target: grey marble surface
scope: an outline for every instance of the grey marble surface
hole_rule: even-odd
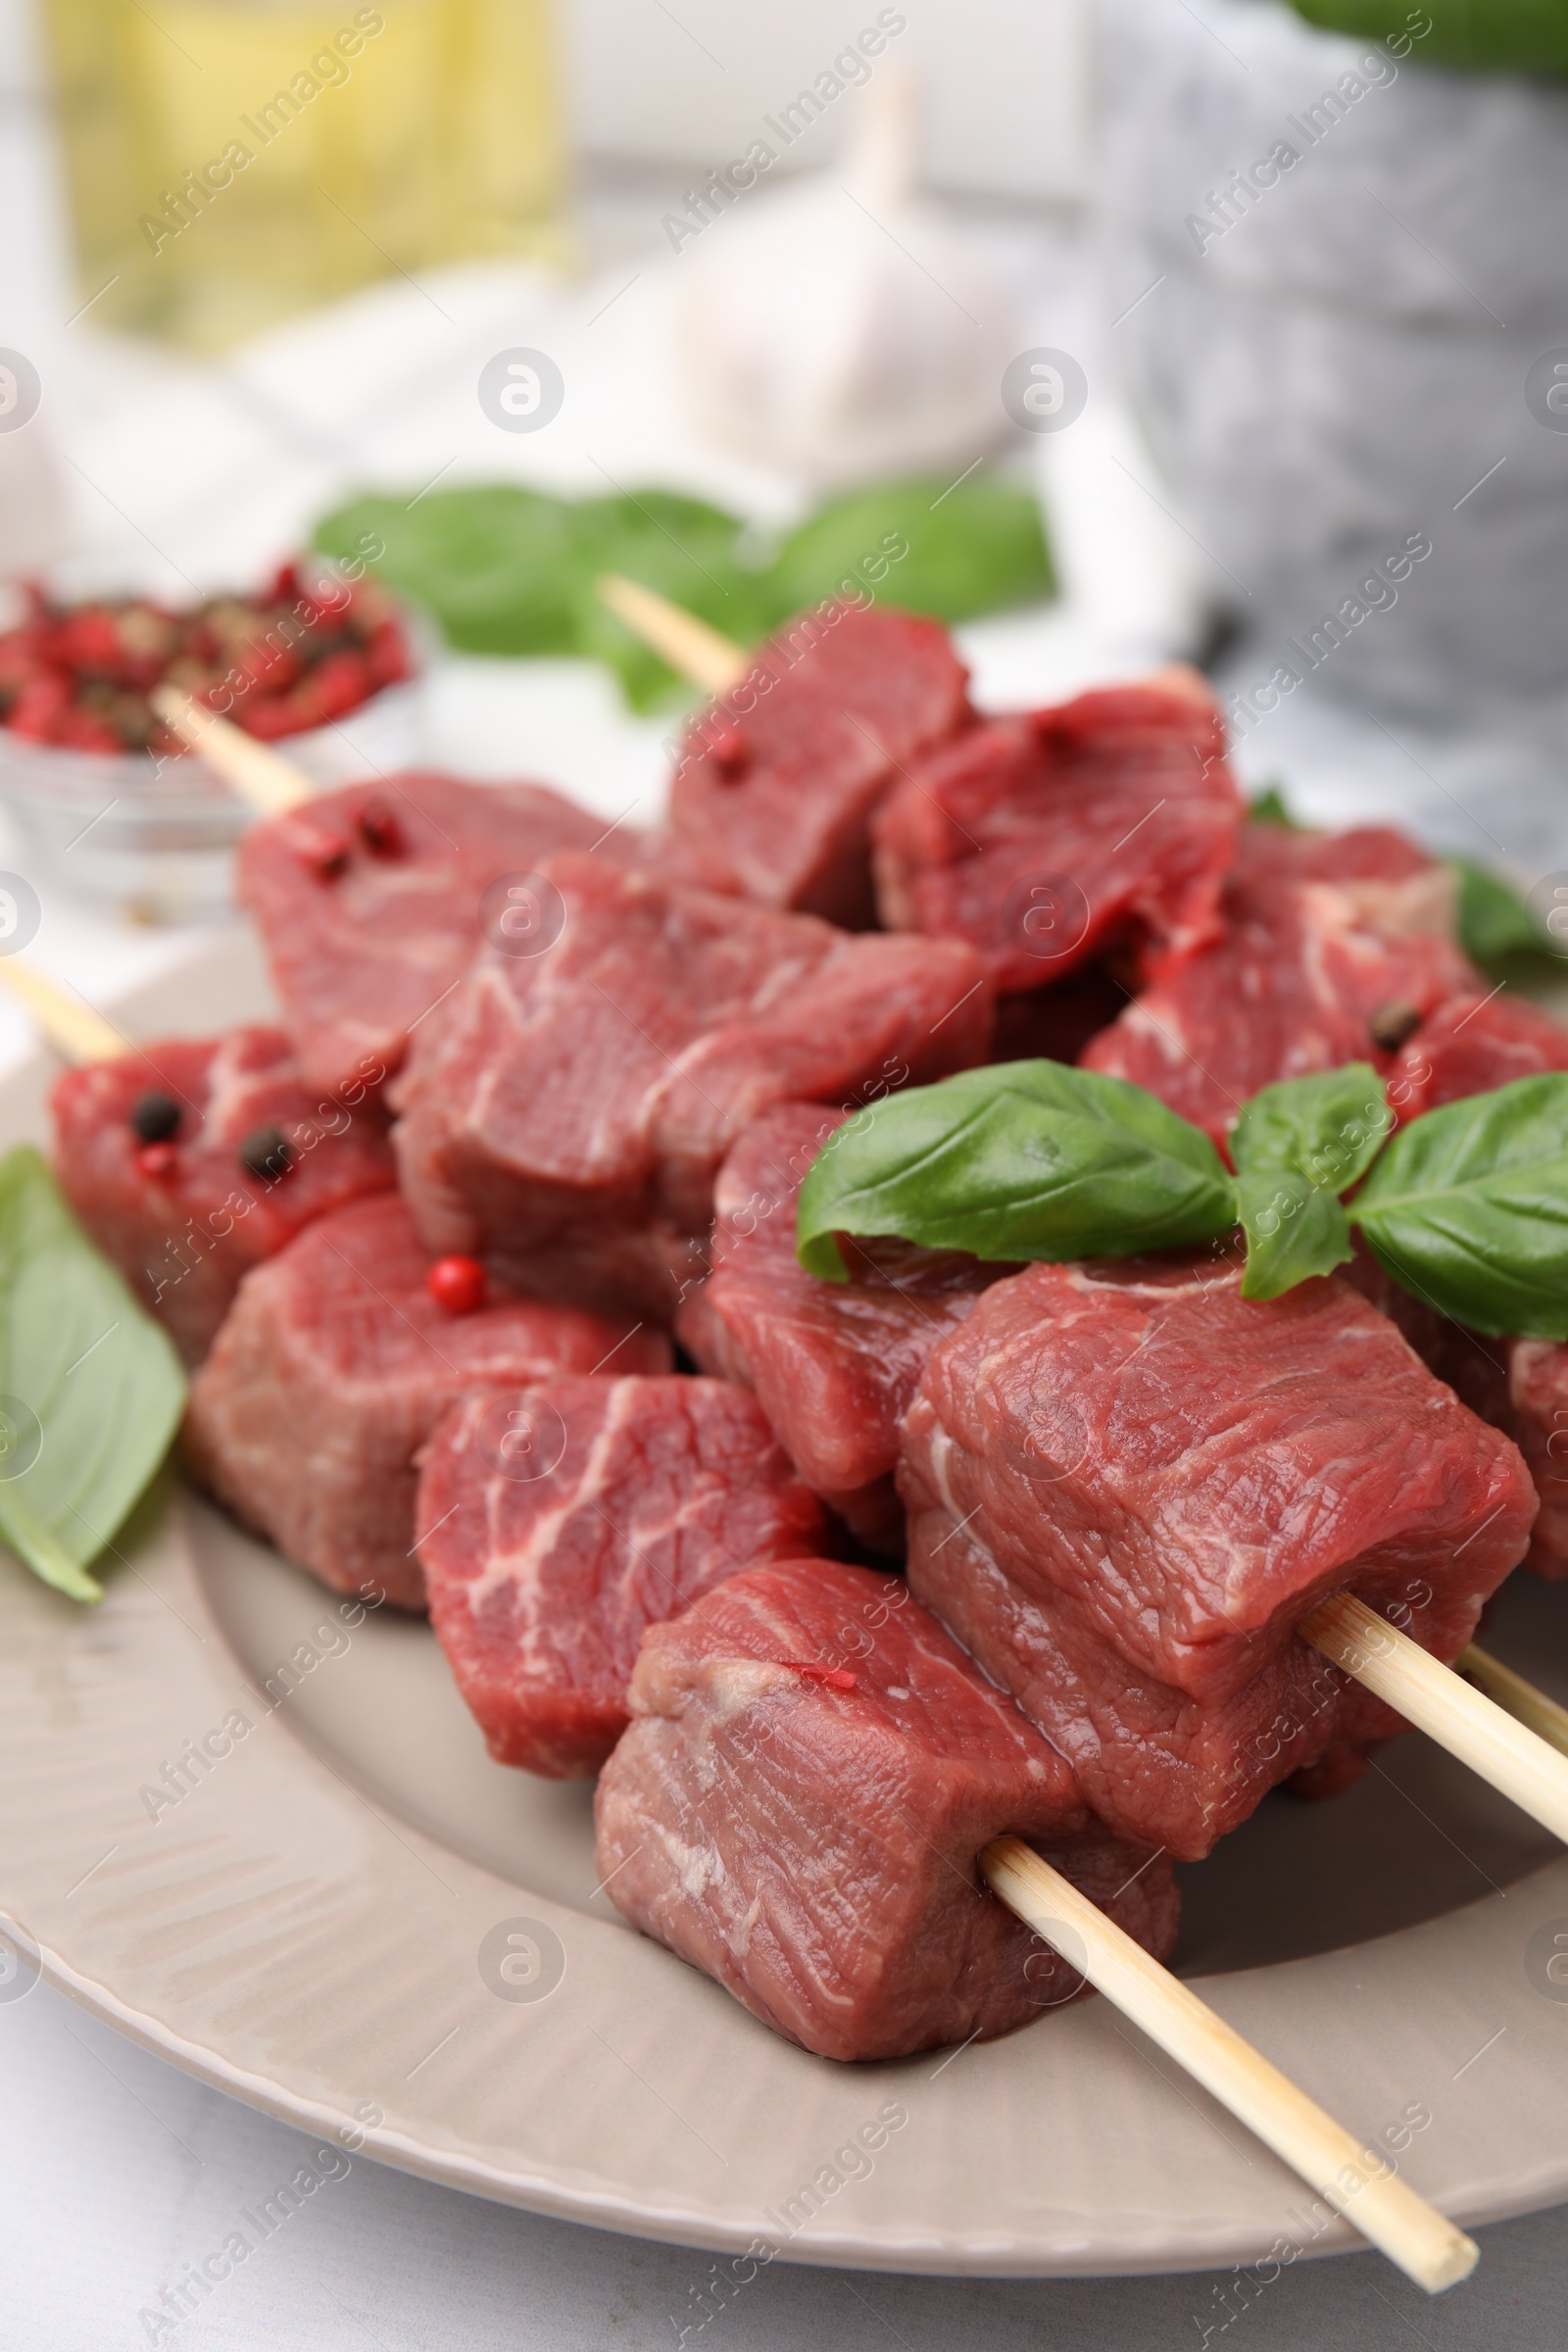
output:
[[[1266,2285],[1228,2273],[1120,2279],[1004,2280],[942,2279],[776,2265],[719,2306],[705,2293],[710,2265],[700,2252],[627,2239],[510,2211],[356,2159],[264,2239],[249,2217],[312,2153],[311,2143],[141,2052],[45,1986],[0,2009],[0,2339],[3,2352],[127,2352],[154,2343],[193,2352],[955,2352],[970,2346],[1009,2352],[1556,2352],[1568,2272],[1568,2208],[1483,2229],[1481,2266],[1469,2281],[1431,2302],[1373,2253],[1300,2265]],[[163,2297],[239,2230],[255,2248],[183,2315]]]

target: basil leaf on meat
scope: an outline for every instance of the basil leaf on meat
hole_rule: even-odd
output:
[[[1568,1340],[1568,1072],[1527,1077],[1427,1113],[1399,1130],[1373,1168],[1349,1212],[1382,1265],[1403,1287],[1483,1335]]]
[[[990,1066],[896,1095],[860,1112],[834,1133],[810,1168],[799,1198],[798,1255],[807,1270],[832,1280],[849,1279],[833,1235],[892,1236],[991,1260],[1066,1259],[1162,1250],[1204,1243],[1231,1229],[1237,1212],[1235,1189],[1209,1139],[1144,1090],[1111,1077],[1042,1059]]]
[[[1241,1296],[1250,1299],[1274,1299],[1310,1277],[1326,1275],[1352,1258],[1349,1222],[1337,1197],[1298,1171],[1277,1170],[1240,1173],[1237,1182],[1240,1218],[1248,1241]]]
[[[1241,1218],[1248,1242],[1243,1297],[1263,1299],[1276,1298],[1309,1277],[1326,1274],[1351,1258],[1349,1226],[1338,1197],[1365,1172],[1393,1126],[1381,1079],[1370,1065],[1358,1063],[1266,1086],[1244,1106],[1230,1134]]]
[[[1369,1064],[1351,1063],[1336,1069],[1265,1086],[1245,1104],[1230,1134],[1232,1157],[1239,1171],[1295,1171],[1331,1195],[1341,1195],[1365,1172],[1395,1125],[1380,1076]]]
[[[0,1161],[0,1535],[40,1578],[75,1599],[97,1600],[102,1589],[86,1568],[116,1534],[161,1465],[181,1415],[186,1383],[172,1343],[74,1221],[39,1153],[21,1146]]]

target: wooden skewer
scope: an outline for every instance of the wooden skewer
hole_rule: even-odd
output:
[[[1560,1838],[1568,1842],[1568,1758],[1543,1738],[1353,1596],[1343,1592],[1322,1603],[1298,1628],[1303,1638]],[[1540,1693],[1530,1693],[1538,1705],[1550,1706]]]
[[[122,1036],[90,1006],[13,956],[0,958],[0,979],[26,1009],[48,1044],[68,1062],[74,1065],[118,1058],[129,1050]]]
[[[168,684],[154,688],[149,699],[156,713],[175,732],[189,749],[201,755],[234,794],[265,814],[283,813],[313,797],[314,787],[295,766],[242,730],[200,705],[183,690]]]
[[[1454,1671],[1472,1676],[1494,1702],[1560,1752],[1568,1756],[1568,1711],[1478,1645],[1471,1644],[1454,1660]]]
[[[1003,1837],[980,1854],[981,1871],[1000,1897],[1100,1990],[1429,2294],[1438,2292],[1467,2276],[1479,2258],[1476,2243],[1395,2174],[1381,2170],[1389,2160],[1369,2149],[1315,2103],[1045,1860],[1015,1837]]]
[[[720,695],[739,681],[749,667],[750,658],[739,646],[662,596],[620,574],[606,574],[596,583],[601,602],[675,671],[710,695]]]

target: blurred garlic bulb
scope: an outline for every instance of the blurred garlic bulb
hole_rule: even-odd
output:
[[[982,252],[911,192],[915,92],[907,72],[889,65],[870,86],[846,164],[794,186],[742,195],[679,266],[691,275],[677,315],[678,348],[689,396],[700,428],[732,451],[801,477],[815,491],[896,474],[966,465],[985,451],[1006,425],[998,386],[1017,342],[1007,288]]]

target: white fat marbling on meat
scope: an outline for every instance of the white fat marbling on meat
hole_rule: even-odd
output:
[[[264,1065],[250,1058],[256,1041],[248,1032],[232,1032],[224,1037],[207,1071],[207,1100],[203,1117],[204,1130],[215,1143],[241,1139],[253,1123],[252,1104],[257,1089],[290,1074],[290,1056],[284,1046]]]
[[[702,1900],[710,1885],[719,1886],[726,1880],[726,1873],[722,1857],[713,1845],[700,1846],[688,1843],[670,1830],[655,1824],[651,1833],[666,1854],[684,1892],[693,1902]]]
[[[592,1443],[582,1472],[558,1505],[537,1518],[521,1550],[507,1551],[493,1545],[483,1571],[466,1589],[470,1615],[476,1618],[491,1594],[509,1584],[523,1592],[537,1563],[548,1557],[564,1526],[606,1489],[609,1467],[618,1434],[636,1408],[636,1395],[630,1385],[615,1384],[604,1420]],[[490,1494],[498,1498],[504,1496],[511,1482],[499,1471],[490,1483]],[[530,1635],[519,1625],[519,1638],[526,1658]],[[531,1610],[519,1614],[531,1623]],[[494,1513],[487,1514],[494,1526]]]
[[[731,1657],[706,1660],[702,1671],[701,1693],[712,1729],[721,1727],[760,1698],[777,1690],[798,1690],[800,1679],[785,1665],[743,1657]]]

